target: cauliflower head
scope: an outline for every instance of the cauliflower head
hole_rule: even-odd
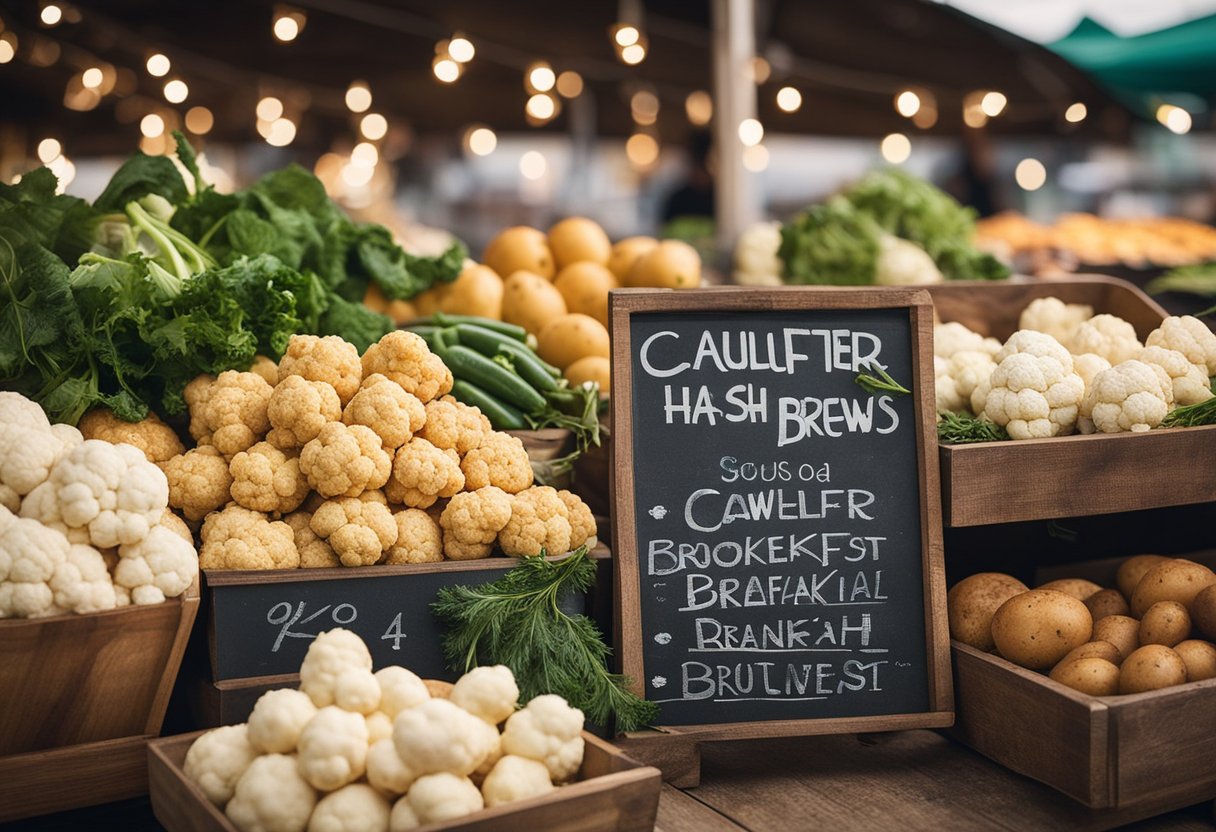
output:
[[[225,810],[228,818],[241,832],[301,832],[306,828],[317,802],[317,792],[304,778],[294,755],[271,754],[258,757],[253,760],[237,782],[234,793]]]
[[[446,535],[463,544],[492,544],[511,517],[511,495],[496,486],[486,485],[475,490],[456,493],[449,501],[442,513],[439,522]]]
[[[201,530],[202,545],[199,554],[199,567],[205,569],[271,569],[298,568],[300,561],[291,527],[281,521],[272,521],[264,514],[235,505],[229,505],[224,510],[207,515]]]
[[[510,557],[532,557],[542,553],[559,554],[569,551],[572,530],[566,505],[554,488],[547,486],[537,486],[512,496],[512,514],[506,525],[500,533],[498,540],[503,552]]]
[[[301,510],[288,515],[282,519],[292,528],[296,548],[299,555],[301,568],[321,568],[338,567],[342,565],[340,559],[328,542],[314,533],[311,528],[312,512]]]
[[[569,546],[571,550],[576,549],[583,545],[592,546],[596,541],[598,530],[596,520],[589,506],[584,502],[580,496],[568,490],[559,490],[558,495],[566,506],[568,514],[568,520],[571,526],[571,534]]]
[[[371,429],[362,425],[348,426],[340,422],[332,422],[325,425],[317,436],[305,445],[300,455],[300,468],[306,475],[308,484],[325,498],[342,496],[355,497],[367,490],[380,488],[385,485],[393,469],[392,457],[384,450],[380,437]]]
[[[1084,383],[1080,376],[1064,367],[1071,367],[1071,361],[1066,365],[1048,357],[1037,357],[1028,353],[1016,353],[1002,360],[993,372],[990,380],[978,387],[972,400],[974,405],[978,397],[983,402],[982,416],[1005,427],[1012,439],[1044,438],[1071,433],[1075,428],[1084,391]]]
[[[966,404],[959,392],[956,384],[950,373],[950,360],[934,355],[935,386],[935,404],[937,413],[952,412],[960,412],[965,408]]]
[[[1191,363],[1201,366],[1208,377],[1216,376],[1216,334],[1197,318],[1192,316],[1172,316],[1166,318],[1159,327],[1150,333],[1146,341],[1146,346],[1158,346],[1181,352]]]
[[[583,758],[584,742],[581,734],[585,718],[581,710],[571,707],[561,696],[546,694],[534,698],[508,719],[502,735],[503,753],[536,760],[544,764],[554,782],[561,782],[570,778],[578,771]]]
[[[411,785],[408,793],[394,804],[390,818],[390,832],[400,832],[466,816],[482,810],[485,806],[481,793],[469,778],[445,772],[421,776]]]
[[[886,233],[880,233],[878,257],[875,268],[875,283],[879,285],[923,285],[943,282],[944,278],[932,257],[917,243]]]
[[[751,225],[739,236],[734,253],[734,270],[731,281],[738,285],[765,286],[782,286],[781,276],[784,266],[778,253],[781,241],[781,224],[777,222],[758,222]]]
[[[1111,367],[1110,362],[1101,356],[1091,353],[1084,353],[1073,356],[1074,370],[1082,378],[1087,390],[1092,384],[1094,377],[1100,372]]]
[[[505,665],[478,666],[465,673],[454,685],[449,697],[450,701],[472,714],[495,726],[504,721],[515,712],[518,705],[519,690],[511,669]]]
[[[387,800],[371,785],[355,783],[343,787],[323,797],[316,805],[308,825],[308,832],[386,832],[389,826],[390,806]]]
[[[85,440],[71,449],[55,466],[48,481],[54,490],[60,516],[66,525],[73,528],[87,527],[91,543],[100,549],[140,541],[158,521],[168,503],[168,481],[161,469],[149,462],[140,449],[124,444],[115,445],[102,440]]]
[[[526,449],[519,438],[503,432],[491,432],[485,436],[479,445],[467,453],[461,463],[467,489],[474,490],[487,486],[495,486],[511,494],[517,494],[533,484],[533,472]]]
[[[489,421],[478,408],[467,405],[449,396],[425,404],[425,423],[419,432],[420,436],[439,448],[454,450],[462,457],[478,446],[493,429]]]
[[[93,547],[74,543],[68,550],[66,561],[58,565],[50,581],[55,607],[75,613],[90,613],[116,608],[117,602],[114,585],[103,556]]]
[[[963,324],[955,322],[934,325],[934,355],[947,359],[953,357],[954,353],[964,350],[985,352],[994,356],[1001,348],[1001,343],[994,338],[989,338],[971,330]]]
[[[372,670],[372,660],[365,643],[353,632],[339,627],[319,634],[310,645],[300,669],[300,689],[307,694],[318,708],[333,705],[336,700],[336,689],[339,678],[350,668]]]
[[[513,755],[505,755],[499,759],[482,783],[482,792],[487,806],[494,806],[544,794],[554,789],[548,769],[544,763],[524,757]]]
[[[374,374],[365,378],[360,389],[346,406],[342,414],[342,421],[348,425],[363,425],[373,430],[380,438],[386,450],[393,451],[405,444],[423,425],[428,419],[427,411],[419,399],[381,374]]]
[[[268,402],[267,413],[271,428],[266,438],[273,446],[284,450],[299,449],[315,438],[326,424],[340,420],[342,413],[342,405],[339,397],[332,385],[324,381],[311,381],[299,375],[289,375],[275,386]]]
[[[260,753],[291,753],[295,751],[303,728],[318,712],[308,695],[298,690],[284,688],[265,692],[257,701],[247,721],[247,737],[250,745]]]
[[[366,722],[361,714],[345,710],[336,706],[322,706],[301,731],[297,747],[299,771],[306,781],[314,787],[323,791],[332,791],[358,779],[364,774],[369,743]]]
[[[391,737],[373,742],[368,750],[366,770],[368,782],[382,793],[398,796],[406,793],[418,776],[401,761]]]
[[[1068,304],[1056,297],[1052,296],[1035,299],[1022,310],[1017,327],[1021,330],[1034,330],[1050,335],[1062,343],[1067,343],[1079,326],[1094,316],[1094,307],[1084,304]]]
[[[431,698],[398,713],[394,720],[393,739],[398,754],[406,766],[421,775],[445,772],[466,776],[475,771],[498,744],[498,733],[496,728],[464,710],[449,700]]]
[[[392,731],[392,719],[380,709],[364,715],[369,734],[369,748],[384,739],[391,739]]]
[[[416,436],[397,451],[393,462],[392,475],[401,490],[402,501],[405,505],[416,508],[426,508],[434,504],[437,499],[451,497],[461,491],[466,483],[458,454],[453,450],[445,450],[438,448],[425,439]]]
[[[233,480],[226,460],[218,450],[211,446],[201,446],[169,459],[163,466],[169,489],[168,505],[181,511],[186,518],[193,522],[201,521],[206,515],[223,507],[230,499]]]
[[[1116,316],[1107,314],[1099,314],[1081,323],[1073,333],[1067,347],[1075,354],[1093,353],[1103,357],[1114,365],[1133,358],[1142,350],[1143,346],[1137,338],[1134,327],[1128,322]]]
[[[298,375],[310,381],[326,382],[336,391],[343,406],[356,394],[363,376],[363,369],[356,347],[338,336],[292,335],[286,351],[279,362],[278,377],[280,383],[289,376]]]
[[[180,596],[192,585],[198,574],[199,560],[192,543],[185,540],[166,526],[159,525],[152,528],[144,539],[136,543],[118,546],[119,559],[114,571],[113,583],[128,590],[133,603],[143,605],[163,602],[167,598]]]
[[[443,560],[443,535],[439,524],[425,511],[418,509],[404,509],[393,514],[397,529],[396,541],[385,554],[383,563],[388,564],[433,563]]]
[[[350,668],[338,677],[334,689],[335,705],[341,709],[362,715],[366,718],[377,712],[382,695],[378,681],[370,670],[362,668]],[[368,722],[364,719],[369,733],[369,745],[371,744],[370,735],[374,722]]]
[[[424,340],[416,334],[402,330],[394,330],[369,347],[362,357],[362,370],[364,375],[382,374],[399,385],[407,392],[415,396],[424,404],[451,391],[453,380],[452,374],[440,358],[432,353]]]
[[[1204,367],[1190,362],[1184,353],[1158,346],[1148,346],[1139,355],[1138,360],[1161,367],[1171,379],[1171,386],[1174,402],[1180,406],[1196,404],[1211,398],[1213,394]]]
[[[1172,384],[1169,376],[1162,367],[1135,360],[1127,360],[1097,374],[1082,406],[1082,415],[1091,421],[1096,431],[1107,433],[1115,433],[1124,431],[1143,432],[1159,425],[1168,413],[1173,402]]]
[[[398,534],[396,521],[387,506],[373,498],[345,497],[326,501],[312,516],[310,526],[313,533],[327,541],[344,566],[363,566],[375,564],[389,547],[396,542]]]
[[[267,409],[273,389],[265,379],[254,373],[230,370],[222,373],[210,384],[203,389],[196,404],[191,409],[191,430],[200,445],[211,444],[227,457],[247,449],[261,439],[270,428]],[[202,433],[195,433],[195,418]]]
[[[428,700],[430,696],[424,681],[408,669],[398,666],[390,666],[382,669],[374,674],[381,691],[380,710],[391,718],[395,718],[400,712]]]
[[[253,363],[246,369],[250,372],[256,373],[266,379],[272,386],[278,383],[278,364],[271,358],[265,355],[257,354],[254,358]]]
[[[8,409],[24,420],[0,421],[0,485],[10,496],[6,501],[9,505],[47,481],[54,466],[83,440],[78,431],[67,425],[51,427],[38,407],[39,419],[25,419],[26,409],[11,403]],[[11,397],[18,394],[5,393]]]
[[[97,407],[85,414],[77,425],[83,438],[104,440],[115,444],[124,443],[132,445],[142,450],[150,463],[161,464],[184,452],[184,446],[174,431],[152,412],[142,420],[133,423],[119,419],[108,407]]]
[[[216,381],[215,376],[208,374],[201,374],[185,385],[183,392],[183,398],[190,418],[188,430],[192,437],[198,440],[209,432],[204,418],[202,405],[206,400],[208,388]]]
[[[239,780],[258,756],[258,752],[248,741],[247,725],[242,724],[219,727],[204,733],[193,742],[187,752],[182,769],[187,778],[200,788],[211,802],[222,809],[232,798]]]
[[[232,481],[231,496],[236,503],[246,508],[276,515],[292,512],[301,504],[309,492],[309,483],[301,470],[298,456],[294,453],[288,454],[266,441],[262,441],[235,455],[229,463],[229,470]]]

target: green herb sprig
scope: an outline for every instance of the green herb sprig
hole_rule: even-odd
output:
[[[894,380],[884,369],[876,365],[868,364],[864,366],[866,371],[858,374],[855,379],[856,383],[869,393],[874,394],[882,392],[906,395],[912,392]]]
[[[566,594],[587,592],[595,583],[596,568],[584,546],[562,560],[548,561],[543,556],[528,558],[497,581],[475,587],[457,586],[442,588],[431,610],[448,627],[442,646],[452,669],[462,673],[480,664],[504,664],[512,669],[520,688],[521,702],[549,692],[563,696],[572,706],[580,708],[592,723],[607,727],[614,719],[616,731],[632,731],[651,722],[658,717],[658,706],[642,699],[631,691],[629,678],[608,671],[607,662],[610,652],[594,622],[585,615],[565,613],[558,603]]]
[[[1196,404],[1176,408],[1168,414],[1162,422],[1161,427],[1167,428],[1174,427],[1192,427],[1216,424],[1216,396]]]
[[[964,413],[941,412],[937,426],[939,441],[949,444],[962,444],[1010,440],[1009,436],[1004,428],[992,422]]]

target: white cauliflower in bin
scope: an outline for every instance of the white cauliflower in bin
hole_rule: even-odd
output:
[[[354,783],[343,787],[323,797],[316,805],[308,825],[308,832],[384,832],[389,828],[390,806],[387,800],[372,787],[366,784]]]
[[[974,412],[1007,429],[1012,439],[1046,438],[1074,432],[1085,391],[1084,382],[1074,370],[1072,356],[1051,336],[1031,330],[1020,330],[1011,336],[996,356],[997,365],[990,378],[976,387],[971,399]]]
[[[226,809],[227,818],[242,832],[304,832],[317,802],[317,793],[302,776],[294,756],[272,754],[259,757],[252,762],[237,782],[235,792]]]
[[[949,360],[934,355],[936,403],[938,412],[966,412],[970,410],[971,396],[978,386],[989,379],[997,364],[988,352],[973,350],[958,350]]]
[[[519,690],[511,669],[504,665],[474,667],[457,680],[449,697],[450,701],[472,714],[492,725],[497,725],[514,713],[518,704]]]
[[[584,712],[570,706],[561,696],[546,694],[534,698],[523,708],[508,719],[502,735],[502,747],[505,754],[521,756],[541,762],[546,766],[554,782],[562,782],[574,776],[581,766],[584,750],[584,741],[581,734],[584,722]]]
[[[913,242],[890,234],[882,233],[879,239],[879,251],[875,269],[875,283],[879,285],[923,285],[943,282],[944,278],[930,255],[920,246]]]
[[[554,789],[547,767],[539,761],[514,755],[506,755],[499,759],[482,784],[482,792],[487,806],[491,807],[547,793]]]
[[[1192,316],[1172,316],[1166,318],[1159,327],[1151,332],[1146,340],[1146,346],[1151,347],[1157,346],[1181,352],[1191,363],[1201,366],[1208,377],[1216,377],[1216,335],[1200,320]]]
[[[393,795],[401,795],[405,793],[418,775],[404,763],[397,752],[393,739],[389,737],[372,743],[368,751],[366,768],[368,782],[383,793]]]
[[[119,560],[114,571],[114,584],[129,591],[133,604],[148,604],[161,603],[167,598],[180,596],[191,586],[198,574],[198,556],[193,546],[166,526],[159,525],[152,528],[144,538],[136,543],[118,546]]]
[[[1088,390],[1097,374],[1102,371],[1111,367],[1111,363],[1104,358],[1093,353],[1084,353],[1073,356],[1074,370],[1082,379]]]
[[[392,733],[392,719],[382,711],[378,710],[364,716],[369,738],[369,748],[384,739],[391,739]]]
[[[1036,330],[1052,336],[1063,344],[1067,343],[1079,326],[1094,315],[1093,307],[1086,304],[1068,304],[1054,296],[1035,299],[1023,310],[1019,318],[1018,328],[1024,330]]]
[[[302,730],[297,747],[299,770],[304,779],[314,787],[323,791],[331,791],[359,779],[364,774],[369,743],[366,723],[362,715],[332,705],[321,708]]]
[[[371,671],[372,659],[364,642],[354,633],[345,629],[337,628],[319,634],[310,645],[300,669],[300,689],[307,694],[318,708],[333,705],[336,700],[336,691],[340,677],[350,669]]]
[[[103,557],[97,550],[90,546],[74,543],[69,548],[66,561],[58,566],[50,582],[54,597],[54,605],[62,610],[80,614],[114,609],[117,603],[115,588]]]
[[[70,544],[62,534],[29,518],[15,518],[5,509],[1,509],[5,519],[0,536],[0,618],[18,617],[25,618],[47,617],[64,612],[56,604],[51,582],[57,570],[67,563]]]
[[[430,698],[430,694],[421,678],[404,667],[390,666],[382,669],[374,674],[381,691],[380,710],[390,717],[395,717],[402,711],[420,704]]]
[[[954,354],[960,351],[980,351],[994,356],[1002,347],[1001,342],[994,338],[986,337],[957,322],[935,324],[933,333],[934,341],[934,355],[947,359],[952,358]]]
[[[390,832],[398,832],[462,817],[481,810],[485,805],[481,793],[469,779],[445,772],[421,776],[410,788],[406,796],[399,799],[393,808],[390,819]]]
[[[1134,328],[1130,323],[1116,316],[1108,314],[1099,314],[1080,324],[1073,333],[1067,345],[1073,354],[1094,353],[1106,359],[1114,365],[1133,358],[1142,350],[1143,346],[1137,338]]]
[[[956,384],[950,373],[950,361],[939,356],[934,356],[936,409],[938,413],[949,412],[960,412],[966,409],[967,405],[960,395]]]
[[[78,430],[67,425],[51,426],[38,406],[34,405],[40,418],[34,418],[27,407],[9,403],[8,409],[22,421],[0,419],[0,487],[20,498],[47,480],[54,465],[83,440]],[[3,394],[22,398],[17,394]],[[13,510],[10,497],[8,507]]]
[[[1181,406],[1196,404],[1207,400],[1213,396],[1208,377],[1203,366],[1193,363],[1181,352],[1159,346],[1148,346],[1138,355],[1138,360],[1161,367],[1171,379],[1171,387],[1175,404]]]
[[[783,264],[778,254],[781,241],[781,224],[777,222],[760,222],[753,224],[743,231],[736,244],[734,255],[734,270],[731,282],[738,285],[761,286],[782,286]]]
[[[335,704],[342,709],[364,715],[369,715],[376,711],[380,704],[381,690],[377,680],[371,671],[361,668],[350,668],[338,677],[334,690]]]
[[[192,744],[187,752],[183,767],[184,775],[199,787],[211,802],[222,808],[231,800],[239,780],[258,756],[257,750],[249,743],[246,724],[219,727],[204,734]]]
[[[1098,374],[1086,396],[1082,408],[1082,415],[1091,422],[1095,430],[1104,433],[1115,433],[1124,431],[1143,432],[1159,426],[1173,405],[1172,383],[1169,376],[1162,367],[1135,360],[1128,360]]]
[[[248,741],[260,753],[290,753],[295,751],[302,731],[318,710],[308,695],[299,690],[287,689],[266,691],[257,701],[248,719]]]
[[[393,738],[397,751],[405,765],[420,774],[447,772],[464,775],[473,773],[497,745],[498,733],[495,727],[464,710],[449,700],[432,698],[399,713],[394,720]]]

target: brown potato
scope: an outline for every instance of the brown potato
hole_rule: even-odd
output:
[[[571,385],[580,385],[588,381],[593,381],[597,383],[601,394],[609,394],[611,386],[611,363],[609,359],[601,356],[587,356],[576,361],[564,370],[564,375]]]
[[[1085,599],[1084,602],[1089,610],[1095,622],[1108,615],[1128,615],[1129,607],[1127,601],[1119,591],[1114,589],[1103,589]]]
[[[1142,577],[1131,598],[1131,608],[1133,616],[1142,617],[1151,606],[1159,601],[1176,601],[1188,607],[1201,590],[1216,583],[1216,574],[1206,566],[1184,559],[1170,559],[1153,567]]]
[[[1065,578],[1051,581],[1041,585],[1037,589],[1051,590],[1062,592],[1084,602],[1087,599],[1102,590],[1101,586],[1091,581],[1075,578]]]
[[[1096,657],[1085,657],[1066,663],[1062,663],[1052,670],[1049,678],[1075,690],[1095,696],[1107,696],[1117,694],[1119,687],[1120,670],[1118,666],[1107,659]]]
[[[1206,641],[1191,639],[1182,642],[1174,646],[1174,650],[1182,659],[1186,666],[1187,682],[1193,682],[1216,678],[1216,647]]]
[[[1070,651],[1054,668],[1058,669],[1067,664],[1083,658],[1102,658],[1117,666],[1123,661],[1123,656],[1114,645],[1106,641],[1090,641]]]
[[[1200,633],[1210,640],[1216,640],[1216,584],[1205,588],[1198,593],[1190,604],[1189,609],[1194,628]]]
[[[564,370],[580,359],[589,356],[610,357],[610,337],[604,325],[594,318],[581,313],[570,313],[552,319],[543,325],[537,335],[537,352],[542,359]]]
[[[980,650],[991,651],[994,647],[992,635],[992,619],[997,609],[1011,597],[1027,591],[1026,585],[1011,576],[999,573],[980,573],[970,576],[957,583],[948,593],[948,614],[951,637]]]
[[[1150,607],[1141,619],[1139,629],[1139,641],[1141,645],[1159,644],[1171,647],[1183,641],[1190,635],[1191,627],[1190,617],[1185,606],[1175,601],[1160,601]]]
[[[521,270],[533,273],[547,280],[551,280],[556,272],[555,262],[545,234],[537,229],[525,226],[515,226],[503,230],[489,242],[483,254],[482,262],[500,276],[505,278]]]
[[[687,243],[679,240],[664,240],[637,260],[624,283],[631,287],[651,287],[681,289],[695,288],[701,284],[702,262],[697,250]]]
[[[558,270],[562,269],[574,262],[592,262],[603,265],[608,262],[612,248],[612,244],[601,226],[589,219],[582,217],[569,217],[558,222],[549,229],[547,237],[548,246],[553,255]]]
[[[1187,677],[1187,668],[1181,657],[1169,647],[1154,644],[1140,647],[1127,657],[1120,669],[1119,686],[1119,694],[1127,694],[1155,690],[1184,683]]]
[[[555,276],[554,285],[565,300],[568,312],[585,314],[594,318],[607,328],[608,322],[608,292],[617,286],[616,278],[607,268],[596,263],[586,262],[578,262],[565,267]]]
[[[487,266],[475,264],[465,267],[449,286],[447,292],[440,302],[440,309],[445,313],[476,316],[499,320],[502,316],[502,307],[504,292],[503,282],[499,275]]]
[[[1164,556],[1153,554],[1145,554],[1131,557],[1123,561],[1118,568],[1116,578],[1116,584],[1121,594],[1130,602],[1134,590],[1145,573],[1155,566],[1170,559]]]
[[[502,301],[502,320],[521,326],[531,333],[536,334],[550,321],[567,313],[565,301],[550,281],[539,275],[526,271],[516,271],[505,280]]]
[[[607,265],[618,281],[624,282],[632,271],[633,267],[640,258],[658,245],[658,240],[651,237],[630,237],[619,241],[613,246]]]
[[[1042,670],[1052,667],[1071,650],[1089,641],[1092,634],[1093,624],[1089,611],[1081,601],[1058,591],[1035,589],[1015,596],[1003,603],[993,616],[992,635],[1000,655],[1013,662],[1030,669]]]
[[[1139,646],[1139,623],[1136,619],[1122,615],[1109,615],[1094,623],[1093,639],[1109,642],[1117,648],[1124,660]]]

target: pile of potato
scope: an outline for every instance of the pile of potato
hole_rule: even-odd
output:
[[[1216,677],[1216,572],[1191,560],[1141,554],[1124,561],[1117,570],[1117,590],[1078,578],[1054,580],[1032,590],[1013,577],[999,573],[979,573],[958,582],[947,595],[951,638],[1033,670],[1049,672],[1051,679],[1076,690],[1096,696],[1138,693]]]

